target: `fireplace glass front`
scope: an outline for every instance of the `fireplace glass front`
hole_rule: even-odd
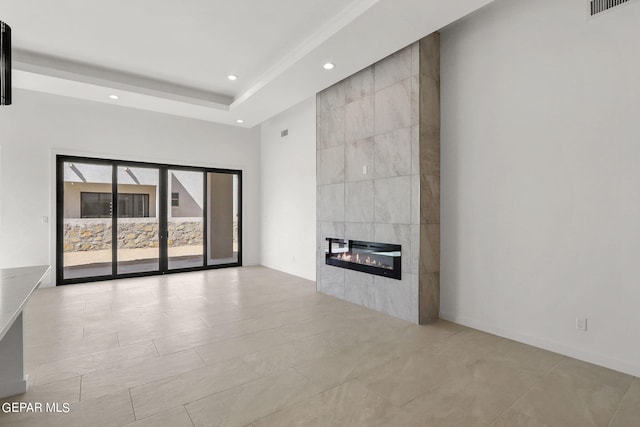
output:
[[[334,238],[326,238],[325,256],[326,264],[342,268],[349,269],[401,280],[401,245],[373,242],[340,239]]]

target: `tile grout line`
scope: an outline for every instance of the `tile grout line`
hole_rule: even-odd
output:
[[[566,356],[563,356],[560,360],[543,375],[537,380],[524,392],[507,408],[499,414],[492,420],[487,424],[487,427],[490,427],[510,410],[519,402],[535,387],[539,384],[550,374],[565,360],[566,360]],[[522,371],[520,368],[518,371]]]
[[[617,405],[615,410],[611,416],[607,424],[608,427],[610,427],[615,418],[619,411],[623,401],[624,401],[626,396],[628,395],[631,388],[633,384],[636,379],[632,379],[632,380]]]
[[[134,422],[138,420],[137,419],[135,409],[133,403],[131,392],[131,388],[129,388],[127,389],[130,401],[131,409],[132,409],[132,413],[134,418]]]
[[[186,407],[187,404],[182,405],[193,427],[195,427],[195,423],[192,418],[187,408]]]

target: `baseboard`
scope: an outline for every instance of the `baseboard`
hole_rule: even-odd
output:
[[[590,352],[551,340],[532,336],[505,329],[476,319],[443,312],[441,312],[440,317],[445,320],[482,331],[547,350],[610,369],[638,377],[640,377],[640,365],[624,361],[599,354]]]

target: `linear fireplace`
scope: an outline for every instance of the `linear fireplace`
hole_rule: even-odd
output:
[[[328,244],[325,249],[325,254],[326,264],[334,266],[368,273],[401,280],[401,245],[372,242],[339,239],[335,238],[325,238]]]

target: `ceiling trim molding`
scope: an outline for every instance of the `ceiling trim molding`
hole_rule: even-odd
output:
[[[13,67],[17,70],[65,80],[69,80],[112,89],[116,91],[130,92],[217,109],[228,111],[233,99],[229,96],[218,94],[137,75],[59,58],[14,48],[14,58]]]
[[[248,89],[234,99],[230,106],[231,111],[238,106],[249,99],[256,93],[267,85],[296,63],[308,55],[379,2],[381,0],[355,0],[315,32],[304,40],[290,51],[276,63],[265,71]]]

